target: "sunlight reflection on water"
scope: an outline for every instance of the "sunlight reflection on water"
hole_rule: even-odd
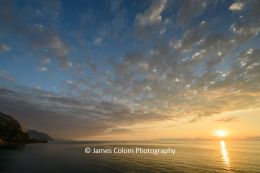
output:
[[[228,153],[225,142],[226,141],[222,140],[220,141],[221,149],[221,153],[223,162],[229,169],[230,165],[230,161],[229,158]]]

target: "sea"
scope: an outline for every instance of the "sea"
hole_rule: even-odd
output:
[[[45,173],[71,173],[91,172],[95,173],[110,172],[114,173],[121,172],[129,173],[142,172],[169,172],[192,173],[212,173],[216,172],[223,173],[249,173],[251,172],[260,173],[260,141],[228,141],[221,140],[217,141],[156,141],[134,142],[119,141],[115,142],[73,141],[58,141],[47,143],[16,145],[0,145],[0,173],[36,173],[40,172]],[[137,148],[141,151],[146,152],[137,152]]]

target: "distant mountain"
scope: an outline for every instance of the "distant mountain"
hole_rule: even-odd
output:
[[[30,137],[28,133],[22,131],[22,129],[20,123],[15,119],[9,115],[8,115],[4,113],[0,112],[0,144],[6,143],[10,144],[29,143],[39,143],[46,142],[51,139],[47,134],[38,132],[38,136],[35,134],[37,134],[36,131],[32,131],[34,132],[29,134],[33,134],[34,134],[35,138],[31,137]]]
[[[27,132],[29,136],[30,139],[38,140],[45,141],[49,141],[53,140],[49,135],[43,132],[39,132],[35,130],[28,130]]]

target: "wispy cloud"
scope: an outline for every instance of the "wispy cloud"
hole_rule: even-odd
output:
[[[0,44],[0,52],[5,52],[10,50],[11,49],[10,46],[9,46],[5,44]]]
[[[216,120],[216,121],[221,122],[227,123],[232,122],[237,122],[238,121],[238,117],[227,117],[229,118],[224,118]]]
[[[143,14],[139,14],[137,15],[135,21],[136,19],[137,25],[138,25],[142,27],[146,26],[159,24],[162,20],[162,18],[161,14],[163,10],[164,10],[166,6],[167,0],[157,0],[159,1],[154,1],[150,6]]]
[[[0,71],[0,80],[6,80],[10,82],[15,82],[16,80],[14,76],[8,72],[6,71]]]
[[[62,68],[69,68],[69,55],[70,51],[68,43],[65,42],[60,34],[58,34],[56,26],[59,15],[61,9],[59,1],[53,1],[39,2],[40,9],[34,11],[30,11],[30,5],[28,5],[28,8],[21,8],[19,12],[22,14],[18,14],[15,10],[16,5],[14,1],[3,1],[0,9],[1,13],[0,14],[0,18],[4,22],[4,26],[2,30],[8,31],[9,34],[12,34],[19,38],[26,40],[29,43],[25,44],[30,46],[30,49],[34,49],[41,50],[41,54],[45,54],[52,58],[57,58]],[[34,18],[42,18],[50,15],[52,15],[48,20],[55,20],[50,22],[52,22],[52,26],[46,26],[42,24],[27,22],[29,17]],[[11,48],[5,44],[0,46],[0,51],[5,49],[5,51]],[[20,44],[19,47],[24,47],[24,44]],[[48,51],[46,54],[46,49]]]

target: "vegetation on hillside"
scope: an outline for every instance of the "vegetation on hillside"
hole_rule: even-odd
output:
[[[23,143],[39,143],[46,142],[50,139],[51,139],[48,135],[49,139],[41,137],[40,139],[36,137],[34,138],[30,138],[28,133],[27,132],[23,132],[21,126],[19,122],[9,115],[8,115],[4,113],[0,112],[0,143],[16,144]],[[37,134],[37,131],[34,131],[35,134]],[[45,135],[47,135],[46,133]]]

